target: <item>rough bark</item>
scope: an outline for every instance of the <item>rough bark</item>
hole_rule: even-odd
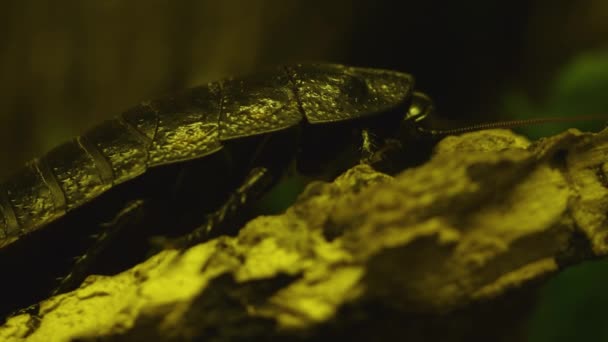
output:
[[[30,341],[94,340],[200,340],[211,341],[254,340],[317,340],[344,336],[352,340],[421,340],[468,341],[475,339],[512,341],[522,339],[526,315],[533,306],[538,285],[563,268],[586,259],[604,256],[608,251],[608,228],[605,221],[608,210],[608,131],[592,134],[573,130],[533,143],[502,129],[446,138],[438,145],[432,159],[420,167],[409,169],[393,178],[361,165],[353,168],[331,183],[311,183],[293,206],[282,215],[256,218],[247,224],[236,237],[221,237],[182,252],[168,250],[114,277],[91,276],[78,290],[51,298],[41,304],[42,321],[39,328],[26,338]],[[27,330],[28,315],[14,317],[0,328],[0,340],[21,341]]]

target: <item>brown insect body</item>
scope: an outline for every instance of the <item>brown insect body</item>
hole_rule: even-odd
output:
[[[362,131],[370,131],[380,138],[407,140],[402,124],[423,118],[431,108],[429,97],[413,92],[413,78],[407,74],[393,71],[325,64],[278,67],[261,73],[212,83],[155,101],[145,102],[65,143],[29,163],[6,182],[0,184],[0,271],[3,277],[0,313],[7,312],[40,299],[53,288],[54,277],[69,269],[69,256],[81,255],[90,243],[88,237],[101,223],[110,221],[132,200],[147,199],[145,217],[138,225],[148,229],[147,234],[164,234],[178,225],[190,230],[208,212],[216,209],[255,167],[262,166],[269,169],[274,182],[295,158],[301,171],[307,172],[340,154],[348,154],[350,167],[358,162]],[[124,250],[105,256],[118,262],[129,259],[124,252],[136,249],[132,242],[144,233],[135,229],[122,240]],[[146,246],[146,238],[139,238],[141,246]]]

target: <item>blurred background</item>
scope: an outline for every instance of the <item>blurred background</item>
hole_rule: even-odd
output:
[[[4,179],[27,161],[100,121],[142,101],[173,91],[231,75],[254,71],[265,65],[294,62],[325,61],[406,71],[416,76],[418,88],[434,97],[439,115],[455,123],[531,117],[597,114],[608,114],[608,2],[604,0],[513,0],[506,2],[474,0],[468,2],[357,0],[239,0],[208,1],[202,0],[131,0],[67,1],[5,0],[0,15],[0,179]],[[545,287],[530,321],[530,341],[608,340],[608,316],[602,314],[608,299],[608,262],[594,262],[572,269],[551,280]],[[602,125],[581,122],[564,125],[547,125],[525,129],[531,138],[556,133],[568,127],[599,130]]]

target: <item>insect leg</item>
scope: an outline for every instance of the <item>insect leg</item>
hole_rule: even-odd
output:
[[[190,233],[175,239],[163,242],[166,248],[175,248],[180,249],[189,247],[206,240],[215,235],[218,235],[221,231],[220,227],[225,225],[235,218],[239,211],[266,191],[274,182],[275,177],[269,169],[265,167],[257,167],[252,169],[243,182],[228,198],[221,207],[214,212],[208,215],[204,223]]]
[[[240,226],[241,221],[247,218],[247,210],[251,203],[258,199],[270,189],[278,180],[293,160],[299,136],[299,125],[292,128],[280,131],[265,136],[258,142],[253,151],[249,152],[249,158],[242,170],[249,170],[246,175],[240,175],[240,186],[231,192],[219,208],[208,215],[202,220],[203,224],[189,233],[175,239],[159,239],[152,242],[157,247],[183,249],[208,240],[219,235],[234,233]],[[238,156],[243,155],[239,152]]]
[[[27,329],[23,336],[25,338],[29,336],[39,328],[42,318],[40,315],[40,307],[39,303],[37,303],[27,307],[23,309],[18,310],[8,314],[5,320],[8,321],[11,317],[26,314],[30,315],[30,316],[25,326]],[[2,317],[0,317],[0,323],[3,323]]]
[[[59,285],[52,291],[51,295],[55,295],[69,291],[81,284],[84,279],[89,273],[91,266],[96,260],[98,255],[105,250],[108,245],[123,231],[141,219],[144,204],[144,200],[136,200],[128,203],[125,206],[110,222],[102,223],[103,232],[96,237],[96,240],[86,253],[76,259],[74,264],[69,274],[60,280]]]
[[[360,148],[361,154],[360,159],[360,163],[370,165],[376,169],[382,171],[391,167],[388,165],[391,161],[390,153],[402,149],[402,145],[400,141],[396,139],[383,139],[382,141],[370,130],[364,128],[361,132],[361,144]]]
[[[373,157],[374,157],[375,153],[378,148],[378,140],[371,131],[367,129],[363,129],[361,132],[361,139],[360,153],[361,151],[360,163],[365,164],[370,164]]]

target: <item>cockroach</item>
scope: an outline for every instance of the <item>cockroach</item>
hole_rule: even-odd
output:
[[[433,140],[447,133],[425,129],[425,121],[434,111],[429,96],[414,90],[414,77],[403,72],[329,64],[298,65],[271,68],[252,75],[215,82],[156,100],[145,102],[34,159],[0,186],[0,315],[39,301],[51,292],[62,292],[76,287],[86,274],[116,272],[134,264],[149,248],[148,237],[157,235],[176,236],[184,234],[174,246],[184,247],[230,231],[225,224],[243,216],[245,206],[261,196],[292,166],[300,173],[313,176],[332,176],[360,162],[382,169],[395,171],[428,158]],[[71,271],[57,286],[54,277],[67,274]],[[70,258],[83,254],[74,265]],[[95,232],[100,237],[91,240]]]

